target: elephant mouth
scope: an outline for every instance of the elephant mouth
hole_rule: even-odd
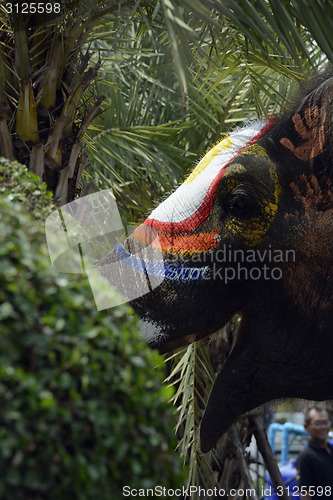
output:
[[[166,344],[161,344],[158,348],[159,353],[162,354],[166,354],[166,353],[174,350],[191,344],[197,340],[199,340],[198,338],[198,334],[190,334],[180,339],[176,339],[169,341],[168,340]]]
[[[244,325],[245,320],[245,316],[243,312],[241,311],[237,311],[234,316],[239,316],[240,318],[239,324],[233,334],[233,339],[229,355],[230,354],[232,350],[233,350],[239,339]]]
[[[154,349],[158,350],[160,354],[165,354],[176,349],[187,346],[217,332],[227,324],[231,320],[234,315],[233,315],[217,327],[198,332],[182,333],[178,331],[172,334],[169,334],[162,331],[164,330],[152,323],[144,321],[141,322],[141,331],[142,335],[146,340],[149,346]],[[233,336],[233,340],[230,352],[232,351],[238,341],[244,320],[244,314],[238,310],[236,314],[241,316],[241,320]]]
[[[165,354],[176,349],[190,345],[213,332],[196,332],[192,333],[185,332],[182,334],[179,330],[172,333],[164,331],[162,327],[151,321],[147,320],[141,320],[141,334],[151,348],[156,349],[161,354]]]

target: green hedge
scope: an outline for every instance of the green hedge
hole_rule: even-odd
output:
[[[26,167],[15,161],[11,162],[8,160],[0,157],[0,196],[6,196],[6,200],[23,204],[25,211],[32,214],[35,219],[44,219],[56,208],[52,201],[53,196],[51,192],[47,191],[47,187],[38,176],[28,172]]]
[[[169,389],[163,385],[163,360],[158,354],[150,350],[140,338],[136,319],[127,305],[118,306],[110,311],[97,311],[88,282],[83,276],[59,274],[51,268],[42,223],[31,215],[36,210],[44,217],[50,210],[50,198],[38,179],[27,174],[22,166],[5,164],[9,188],[5,189],[5,175],[2,179],[2,192],[0,196],[0,282],[0,444],[0,498],[14,500],[81,500],[108,500],[122,498],[122,489],[125,484],[138,489],[160,485],[170,488],[180,486],[184,479],[179,458],[173,450],[176,444],[173,435],[173,413],[169,403]],[[19,189],[9,174],[10,168],[17,173],[18,181],[31,189]]]

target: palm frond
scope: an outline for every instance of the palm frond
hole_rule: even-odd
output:
[[[193,486],[211,488],[219,485],[213,480],[212,463],[218,461],[217,455],[213,452],[203,455],[200,451],[198,428],[215,376],[204,342],[200,341],[191,345],[187,348],[170,357],[168,361],[172,364],[171,373],[165,381],[177,388],[172,400],[178,412],[178,421],[176,427],[176,432],[179,437],[178,449],[189,471],[188,479],[186,487]]]

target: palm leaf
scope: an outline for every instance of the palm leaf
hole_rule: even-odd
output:
[[[214,485],[211,463],[218,460],[217,456],[214,452],[204,455],[199,451],[200,447],[199,442],[198,430],[199,424],[203,414],[205,404],[214,381],[215,375],[204,343],[201,341],[191,345],[187,348],[170,357],[168,360],[172,365],[171,372],[166,381],[177,388],[172,400],[178,412],[178,419],[176,431],[180,437],[178,447],[180,453],[184,460],[184,464],[188,465],[189,474],[186,487],[188,488],[192,485],[210,488],[218,485],[216,482]]]

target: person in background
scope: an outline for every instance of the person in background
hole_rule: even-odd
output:
[[[330,422],[326,411],[317,407],[311,407],[305,412],[304,419],[304,428],[307,430],[311,437],[307,445],[298,456],[296,463],[298,485],[300,489],[300,495],[302,500],[310,500],[323,499],[333,497],[333,447],[327,440],[330,429],[331,422]]]

